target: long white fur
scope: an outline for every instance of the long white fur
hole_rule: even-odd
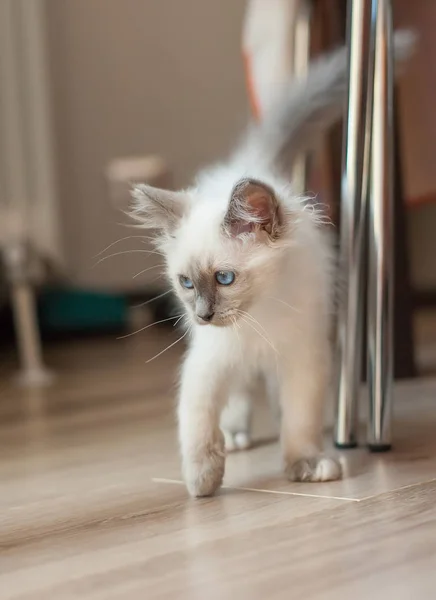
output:
[[[307,208],[305,202],[294,196],[288,184],[269,172],[263,172],[260,164],[250,172],[273,188],[286,208],[291,220],[288,234],[278,247],[261,246],[251,249],[249,261],[255,265],[261,285],[246,317],[242,316],[233,327],[199,326],[194,321],[192,343],[183,368],[179,410],[180,438],[185,479],[189,490],[193,495],[209,495],[220,484],[224,468],[224,446],[219,424],[220,410],[229,402],[223,416],[223,423],[229,446],[250,444],[250,385],[260,371],[269,380],[277,380],[282,415],[281,436],[285,461],[290,477],[314,480],[334,479],[340,476],[340,466],[331,459],[321,457],[323,405],[330,376],[330,357],[329,334],[332,281],[332,252],[326,233],[319,228],[316,214]],[[176,274],[185,272],[189,263],[202,257],[206,262],[211,255],[221,268],[228,266],[237,271],[246,268],[246,256],[239,264],[237,256],[227,257],[227,245],[223,245],[220,227],[234,183],[249,174],[231,165],[210,172],[199,180],[191,212],[181,226],[172,250],[168,250],[168,269],[175,282]]]
[[[157,227],[161,232],[158,242],[165,255],[169,277],[186,310],[192,333],[190,346],[183,365],[178,411],[180,444],[184,477],[189,491],[194,497],[213,494],[222,482],[225,464],[225,440],[229,450],[250,445],[251,402],[254,388],[262,377],[270,395],[278,397],[281,410],[281,441],[286,471],[290,479],[309,481],[333,480],[342,476],[338,461],[322,455],[323,408],[331,373],[331,350],[329,340],[333,279],[333,251],[319,213],[294,193],[278,166],[285,155],[292,158],[313,136],[315,130],[319,134],[341,107],[346,88],[347,67],[344,50],[319,63],[304,82],[298,82],[285,92],[277,109],[260,127],[251,130],[231,159],[200,174],[193,188],[176,194],[138,185],[134,192],[134,216],[146,226]],[[238,239],[229,239],[222,227],[235,184],[245,178],[254,178],[272,189],[281,206],[284,224],[280,237],[275,242],[251,233]],[[241,275],[242,282],[235,281],[224,312],[230,320],[227,326],[200,325],[178,277],[189,272],[194,263],[196,269],[229,269]],[[412,40],[403,34],[396,39],[401,59]],[[249,308],[239,313],[239,295],[250,297]]]

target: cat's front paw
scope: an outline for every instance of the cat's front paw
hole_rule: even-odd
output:
[[[247,449],[251,447],[251,438],[249,433],[245,431],[242,431],[234,433],[228,430],[223,430],[225,441],[225,448],[228,453]]]
[[[191,496],[196,497],[212,496],[221,485],[224,476],[225,466],[225,460],[224,439],[221,432],[216,441],[196,449],[195,454],[190,454],[184,458],[183,467],[184,479],[188,490]]]
[[[342,468],[339,462],[333,458],[322,456],[316,456],[318,457],[306,458],[302,458],[290,464],[286,469],[287,476],[291,481],[302,482],[321,482],[338,480],[342,478]]]

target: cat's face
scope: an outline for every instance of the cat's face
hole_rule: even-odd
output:
[[[276,264],[279,251],[274,242],[280,238],[284,225],[284,215],[276,196],[270,188],[254,180],[243,180],[235,186],[229,199],[224,204],[198,201],[187,193],[165,192],[144,186],[136,188],[134,197],[136,201],[135,216],[143,221],[146,226],[158,228],[163,232],[158,244],[165,256],[169,278],[190,320],[200,325],[230,326],[240,319],[247,319],[247,311],[260,295],[266,293],[276,274]]]
[[[211,324],[218,326],[224,326],[234,323],[250,306],[259,290],[259,269],[255,269],[256,259],[251,245],[229,237],[220,227],[218,220],[222,221],[222,215],[208,215],[207,221],[203,218],[202,211],[194,208],[189,218],[180,227],[173,238],[165,241],[165,251],[168,273],[175,291],[190,318],[201,325]],[[198,231],[201,224],[202,230]]]
[[[252,275],[245,269],[236,268],[227,263],[223,269],[218,266],[219,262],[212,258],[208,261],[193,260],[183,270],[188,275],[175,273],[172,277],[173,286],[177,295],[183,304],[189,317],[200,325],[212,324],[218,326],[225,326],[233,323],[243,316],[252,303],[255,287]]]

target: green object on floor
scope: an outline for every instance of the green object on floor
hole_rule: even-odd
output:
[[[70,332],[97,332],[120,329],[126,326],[128,306],[125,297],[120,295],[73,289],[52,289],[46,291],[41,295],[39,303],[39,312],[40,324],[43,331],[55,333]]]

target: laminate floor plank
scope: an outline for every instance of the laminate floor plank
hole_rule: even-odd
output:
[[[175,427],[174,390],[181,349],[173,348],[149,366],[144,362],[173,339],[166,331],[148,335],[146,341],[98,340],[50,347],[47,358],[58,374],[54,385],[44,390],[28,391],[15,387],[3,371],[0,394],[0,599],[17,600],[67,600],[207,598],[336,600],[351,597],[356,600],[432,598],[435,585],[436,519],[436,379],[421,379],[396,386],[395,451],[382,455],[371,455],[363,448],[338,454],[346,470],[344,481],[320,484],[295,484],[284,480],[275,428],[264,403],[257,405],[254,449],[228,456],[224,489],[214,499],[190,500],[181,482]],[[331,452],[331,406],[326,437]]]

